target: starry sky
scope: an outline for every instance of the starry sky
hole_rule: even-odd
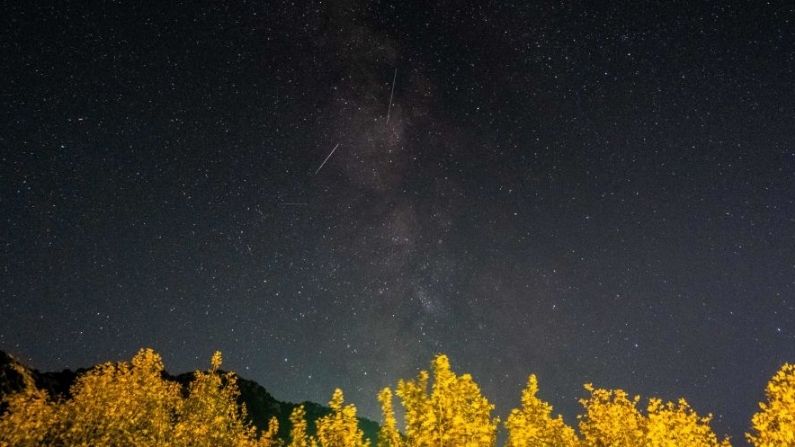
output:
[[[154,2],[69,0],[61,2],[11,2],[0,18],[0,183],[0,346],[45,371],[128,358],[141,346],[155,347],[173,372],[205,367],[213,350],[223,350],[227,367],[266,386],[278,399],[326,401],[337,385],[366,417],[379,418],[376,391],[427,366],[435,352],[448,353],[456,370],[471,372],[503,416],[516,405],[529,372],[538,373],[542,395],[574,425],[584,382],[670,399],[685,396],[700,413],[714,412],[716,432],[741,437],[770,377],[784,361],[795,361],[795,121],[793,7],[791,2],[592,2],[332,1]]]

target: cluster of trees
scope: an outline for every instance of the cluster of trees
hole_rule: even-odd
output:
[[[164,379],[164,367],[161,357],[151,349],[142,349],[129,362],[107,363],[99,365],[79,376],[70,390],[70,398],[53,400],[44,390],[37,389],[28,371],[15,364],[15,368],[25,381],[23,390],[3,398],[4,413],[0,419],[0,447],[65,446],[223,446],[250,447],[272,445],[278,426],[272,426],[258,438],[255,428],[246,422],[245,409],[236,404],[239,391],[234,373],[220,373],[221,353],[214,353],[209,371],[197,371],[186,393],[178,383]]]
[[[260,433],[247,419],[245,406],[238,404],[239,393],[235,374],[220,372],[221,354],[213,354],[209,371],[197,371],[186,391],[177,383],[165,379],[162,359],[153,350],[143,349],[128,362],[102,364],[81,375],[71,389],[69,398],[54,399],[36,387],[26,369],[18,369],[25,382],[24,389],[3,398],[0,420],[0,447],[58,446],[355,447],[370,447],[359,427],[355,406],[344,402],[343,391],[336,389],[329,403],[330,413],[316,421],[314,435],[310,436],[304,408],[296,406],[290,418],[291,427],[289,440],[277,439],[278,423],[274,417]],[[504,423],[507,433],[506,447],[730,447],[728,439],[719,440],[710,427],[711,416],[699,416],[684,399],[672,403],[650,398],[644,412],[639,408],[640,398],[619,390],[608,390],[585,385],[588,396],[580,401],[585,411],[578,418],[578,431],[566,424],[560,415],[554,416],[552,406],[538,398],[538,381],[532,374],[521,397],[521,407],[512,410]],[[433,360],[431,371],[422,371],[413,380],[400,380],[395,389],[385,388],[377,395],[384,415],[376,447],[494,447],[500,420],[492,415],[494,407],[481,393],[471,375],[454,373],[446,356],[440,355]],[[766,389],[766,400],[752,419],[752,432],[745,436],[754,447],[795,447],[795,365],[786,364],[771,380]],[[399,430],[393,406],[394,394],[400,399],[405,415],[402,434]]]

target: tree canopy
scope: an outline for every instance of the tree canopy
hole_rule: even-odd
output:
[[[151,349],[142,349],[129,361],[102,363],[78,376],[67,397],[54,397],[37,387],[29,371],[18,365],[12,366],[23,382],[23,389],[5,396],[0,404],[0,447],[66,446],[265,447],[370,447],[360,427],[355,405],[345,402],[342,389],[333,390],[328,413],[316,420],[312,433],[302,404],[291,412],[289,439],[278,439],[279,422],[273,417],[259,433],[248,420],[245,406],[239,402],[238,378],[233,372],[221,372],[222,358],[219,352],[212,356],[209,369],[195,372],[187,388],[166,377],[161,357]],[[669,402],[653,397],[641,408],[641,398],[620,389],[605,389],[585,384],[586,397],[579,400],[583,408],[576,429],[566,424],[561,415],[554,415],[552,405],[540,399],[538,377],[530,375],[521,396],[521,405],[510,412],[503,426],[507,432],[505,447],[730,447],[729,439],[719,439],[710,427],[712,415],[700,416],[684,398]],[[403,407],[403,423],[399,425],[393,406],[393,390],[387,386],[378,393],[383,419],[375,447],[495,447],[500,420],[492,415],[494,409],[470,374],[454,372],[447,356],[440,354],[432,360],[430,371],[423,370],[413,379],[399,380],[394,391]],[[768,384],[759,411],[751,418],[751,432],[745,436],[754,447],[792,447],[795,443],[795,365],[785,363]]]

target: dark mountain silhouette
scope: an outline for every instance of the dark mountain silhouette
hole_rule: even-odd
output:
[[[238,384],[240,391],[240,402],[245,404],[251,421],[258,429],[266,429],[271,416],[279,420],[279,437],[287,439],[291,427],[289,416],[295,406],[304,404],[310,434],[314,434],[314,421],[330,412],[328,407],[312,402],[293,403],[277,400],[263,387],[256,382],[238,376]],[[5,395],[23,389],[23,379],[15,368],[22,368],[30,373],[39,389],[44,389],[53,397],[69,398],[69,390],[77,377],[89,369],[83,368],[74,371],[66,369],[60,372],[41,372],[26,365],[7,353],[0,351],[0,402]],[[378,423],[365,418],[359,418],[359,425],[366,437],[375,442],[379,428]],[[163,377],[180,383],[185,389],[193,378],[193,372],[173,376],[166,373]]]

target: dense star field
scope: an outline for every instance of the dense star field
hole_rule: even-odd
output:
[[[323,2],[12,2],[1,16],[0,131],[0,346],[42,370],[86,366],[109,359],[129,359],[141,346],[154,347],[174,372],[203,368],[213,350],[223,350],[228,367],[264,385],[279,399],[325,401],[338,386],[366,417],[379,418],[377,390],[423,369],[438,351],[449,355],[456,369],[470,372],[502,414],[515,405],[531,371],[539,376],[540,394],[573,424],[585,383],[671,399],[684,395],[699,413],[715,413],[714,429],[741,444],[767,381],[784,361],[795,362],[795,42],[792,3],[628,2],[611,6],[550,1],[478,3],[350,0]]]

